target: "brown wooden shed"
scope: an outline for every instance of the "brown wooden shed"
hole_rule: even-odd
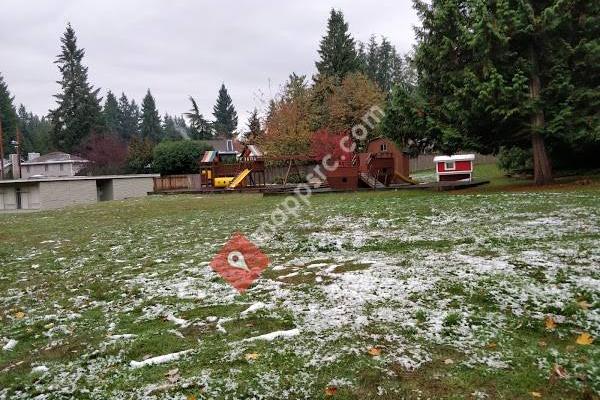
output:
[[[369,142],[364,152],[373,154],[382,153],[391,153],[392,157],[394,160],[394,172],[404,177],[408,178],[410,174],[410,169],[409,156],[397,147],[394,142],[386,138],[378,137]],[[401,180],[394,176],[393,181],[394,183],[401,182]],[[361,169],[363,164],[361,161]]]

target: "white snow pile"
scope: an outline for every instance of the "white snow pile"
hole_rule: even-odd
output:
[[[135,369],[151,365],[155,365],[162,364],[178,360],[183,356],[192,352],[192,350],[187,350],[154,357],[149,358],[142,361],[138,361],[132,360],[130,363],[130,367]]]
[[[244,342],[250,342],[259,340],[268,341],[272,341],[279,338],[288,338],[299,335],[301,331],[297,328],[293,328],[295,329],[287,330],[270,332],[270,333],[241,340]]]

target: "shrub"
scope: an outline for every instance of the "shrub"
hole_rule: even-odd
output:
[[[166,141],[159,144],[154,148],[153,157],[153,168],[158,172],[164,175],[179,174],[198,173],[199,167],[198,163],[204,152],[212,149],[209,145],[200,141],[182,140],[184,141]]]
[[[526,150],[516,147],[507,148],[503,146],[498,154],[498,167],[509,174],[529,172],[533,170],[532,159],[532,154],[531,150]]]
[[[155,143],[148,138],[142,139],[134,137],[129,144],[128,148],[127,165],[127,169],[129,173],[148,173],[153,172],[152,168],[153,154]]]

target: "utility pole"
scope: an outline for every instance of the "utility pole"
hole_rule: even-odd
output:
[[[5,175],[4,174],[4,157],[3,140],[2,121],[0,117],[0,180],[3,180]]]
[[[17,162],[18,174],[20,180],[22,177],[21,172],[21,139],[20,130],[18,126],[17,125],[16,132],[16,144]]]

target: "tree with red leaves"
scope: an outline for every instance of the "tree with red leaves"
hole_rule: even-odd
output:
[[[346,132],[332,132],[326,128],[322,128],[312,134],[311,141],[311,156],[319,163],[325,156],[330,155],[332,161],[351,161],[353,157],[353,152],[355,145],[350,135]]]
[[[80,175],[96,175],[119,174],[124,173],[126,168],[128,155],[127,144],[115,135],[109,135],[94,133],[85,139],[79,147],[78,152],[80,156],[90,161],[88,165],[78,173]]]

